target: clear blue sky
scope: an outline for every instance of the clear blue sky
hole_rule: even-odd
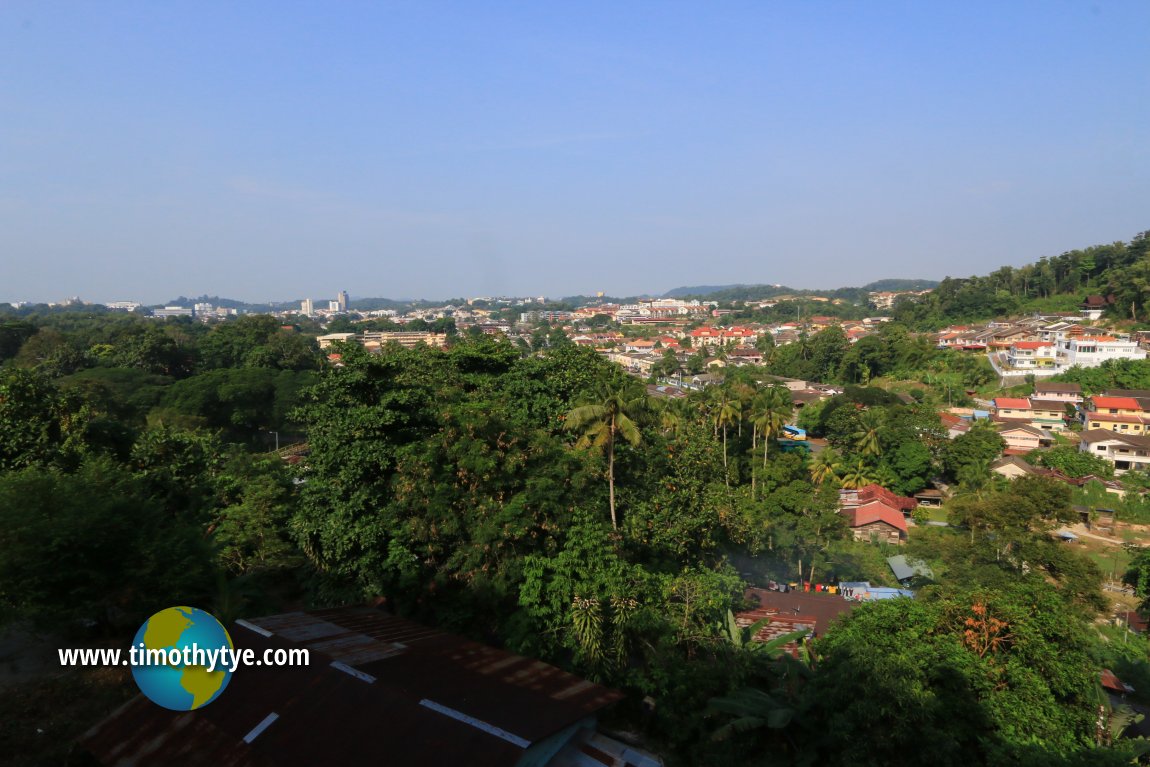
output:
[[[656,293],[680,285],[768,282],[812,289],[856,285],[879,278],[965,276],[1092,244],[1128,239],[1150,225],[1150,2],[929,2],[786,0],[743,2],[147,2],[101,3],[0,2],[0,300],[161,300],[204,293],[254,300],[335,296],[445,297],[496,294]]]

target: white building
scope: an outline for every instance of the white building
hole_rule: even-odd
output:
[[[1113,464],[1118,475],[1132,469],[1146,470],[1150,465],[1150,437],[1118,433],[1103,429],[1090,429],[1082,433],[1079,451],[1103,458]]]
[[[1011,367],[1020,369],[1039,368],[1053,368],[1056,360],[1056,349],[1054,344],[1044,341],[1018,341],[1012,343],[1007,353],[1007,362]]]
[[[159,318],[186,316],[193,316],[193,309],[189,307],[175,306],[166,306],[162,309],[155,309],[152,313],[154,317]]]
[[[301,313],[306,316],[313,316],[315,312],[313,299],[307,298],[301,301]]]
[[[1109,336],[1085,336],[1076,338],[1058,339],[1056,351],[1057,359],[1056,365],[1058,369],[1064,370],[1077,365],[1086,368],[1097,367],[1107,360],[1124,359],[1145,359],[1147,355],[1135,341]]]

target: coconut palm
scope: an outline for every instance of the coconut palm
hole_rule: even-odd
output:
[[[566,429],[580,434],[575,446],[580,449],[593,448],[606,450],[608,465],[609,505],[613,528],[618,530],[615,500],[614,475],[615,444],[618,437],[633,445],[637,445],[641,440],[641,433],[633,418],[645,401],[645,394],[636,390],[633,384],[601,388],[595,402],[574,408],[566,415]]]
[[[827,479],[836,479],[842,468],[842,460],[838,453],[831,447],[827,447],[812,458],[809,467],[810,475],[813,482],[820,487]]]
[[[841,481],[842,487],[850,489],[858,489],[874,483],[874,479],[871,473],[871,470],[864,459],[860,458],[848,467],[841,477]]]
[[[879,438],[883,423],[882,413],[877,410],[866,410],[859,416],[859,428],[852,436],[855,441],[855,447],[863,456],[879,456],[882,452],[881,444]]]
[[[776,438],[790,419],[793,412],[793,403],[790,396],[790,392],[784,387],[770,387],[764,391],[756,401],[754,424],[763,439],[763,469],[767,467],[768,450],[769,444],[772,439]],[[754,475],[752,471],[752,495],[754,495]]]
[[[718,392],[718,397],[713,414],[717,427],[722,430],[723,444],[724,472],[727,486],[729,487],[728,458],[727,435],[729,426],[734,423],[741,422],[742,414],[739,404],[725,388]]]
[[[677,435],[684,425],[686,421],[686,419],[681,406],[682,400],[664,400],[659,411],[659,419],[660,427],[664,436],[673,436]]]

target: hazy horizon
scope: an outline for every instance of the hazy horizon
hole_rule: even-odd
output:
[[[154,305],[178,296],[216,295],[257,303],[348,291],[355,297],[655,295],[683,285],[776,284],[813,291],[861,285],[880,279],[969,276],[1091,245],[1128,239],[1146,228],[1149,195],[1150,55],[1141,37],[1150,23],[1150,3],[1132,2],[914,4],[910,3],[584,3],[577,6],[400,2],[335,7],[317,4],[60,5],[8,2],[0,22],[0,301],[135,300]]]

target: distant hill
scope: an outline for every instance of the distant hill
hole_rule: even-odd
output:
[[[845,299],[855,302],[865,302],[867,293],[882,291],[899,291],[932,289],[939,284],[935,280],[892,278],[879,280],[860,287],[845,287],[829,290],[796,289],[781,285],[761,284],[743,284],[720,286],[688,286],[676,288],[664,294],[663,298],[706,298],[719,301],[746,301],[763,300],[782,295],[818,295]]]
[[[772,287],[770,286],[760,286],[754,285],[750,286],[742,284],[733,284],[735,285],[712,286],[689,286],[679,287],[666,292],[660,297],[667,298],[701,297],[721,292],[742,288]]]

